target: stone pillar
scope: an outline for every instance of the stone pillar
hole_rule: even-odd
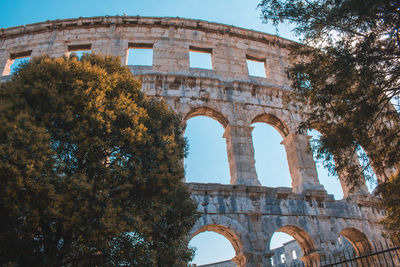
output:
[[[390,168],[386,167],[384,167],[383,171],[378,171],[376,167],[375,168],[373,162],[371,162],[371,166],[376,176],[378,181],[376,182],[380,183],[384,183],[399,171],[394,167]]]
[[[301,257],[300,259],[303,261],[305,266],[308,267],[319,266],[320,260],[323,255],[322,253],[318,252],[313,252]]]
[[[104,38],[89,40],[82,41],[82,43],[91,44],[91,48],[90,49],[92,53],[100,54],[105,55],[112,55],[120,57],[122,66],[127,64],[128,41],[123,38],[123,33],[121,27],[116,26],[116,23],[112,23],[108,28],[101,29],[101,33]]]
[[[190,66],[189,57],[189,47],[183,43],[177,42],[172,42],[169,40],[158,40],[153,47],[153,69],[158,71],[167,72],[173,72],[183,70],[189,70]]]
[[[252,131],[254,127],[248,126],[244,126],[228,125],[225,130],[223,137],[226,138],[228,159],[230,168],[231,184],[257,185],[261,185],[260,184],[257,177],[255,166],[254,151],[252,140]]]
[[[273,257],[275,253],[272,252],[268,252],[264,254],[263,260],[264,266],[272,266],[271,258]]]
[[[313,190],[324,190],[323,186],[319,182],[317,175],[316,167],[310,147],[309,142],[309,136],[301,135],[295,133],[291,133],[280,143],[285,146],[289,168],[292,180],[292,188],[294,193],[301,193],[308,189]]]
[[[13,64],[14,60],[8,59],[6,61],[5,59],[5,64],[2,64],[2,66],[4,66],[2,73],[2,76],[5,76],[10,74],[11,70],[11,65]]]
[[[10,53],[3,51],[4,52],[0,52],[0,76],[9,75],[10,71],[10,67],[12,63],[12,60],[10,60]]]
[[[347,175],[345,171],[338,174],[342,189],[344,194],[343,198],[346,198],[352,195],[369,195],[368,189],[366,185],[365,181],[362,177],[353,185],[348,184],[346,180]],[[349,160],[348,164],[351,166],[357,166],[361,169],[361,168],[358,157],[355,152],[353,154]]]
[[[232,257],[232,262],[234,262],[237,266],[238,267],[246,267],[246,259],[243,253],[239,253],[241,254],[237,254],[233,259]]]

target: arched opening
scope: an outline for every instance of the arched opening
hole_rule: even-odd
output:
[[[285,147],[281,143],[284,137],[287,135],[288,131],[284,125],[276,116],[269,114],[263,114],[258,116],[252,121],[252,125],[254,128],[252,132],[253,143],[255,155],[255,166],[258,178],[262,186],[275,187],[292,187],[292,182],[287,159]]]
[[[359,230],[355,228],[345,228],[340,232],[340,236],[338,237],[342,236],[351,244],[355,251],[356,255],[364,255],[370,252],[371,252],[372,248],[371,244],[369,240],[366,235]]]
[[[366,184],[369,192],[372,193],[375,188],[376,188],[378,179],[372,167],[371,162],[367,154],[363,148],[359,145],[357,147],[357,154],[359,161],[360,164],[362,168],[364,176],[366,180]]]
[[[275,232],[272,237],[270,243],[270,249],[273,254],[271,258],[271,266],[282,266],[293,265],[296,263],[300,264],[299,260],[303,255],[300,247],[296,240],[291,236],[285,233],[279,232]]]
[[[235,252],[232,245],[229,240],[220,234],[211,231],[207,231],[199,234],[194,237],[189,243],[189,247],[194,248],[195,250],[195,255],[191,263],[196,265],[211,264],[215,264],[225,262],[230,262],[235,256]]]
[[[211,108],[205,107],[197,107],[199,108],[195,108],[189,111],[184,118],[184,125],[186,125],[188,120],[194,117],[199,116],[205,116],[213,119],[219,122],[223,127],[224,128],[226,128],[229,123],[228,121],[222,114]]]
[[[237,262],[239,267],[243,261],[240,254],[243,250],[243,246],[236,233],[227,227],[221,225],[211,224],[203,227],[193,234],[189,243],[189,247],[194,247],[196,252],[192,263],[198,265],[223,262],[226,264],[231,264],[236,267]]]
[[[292,187],[291,182],[291,176],[289,170],[285,148],[284,146],[280,144],[282,141],[282,137],[274,128],[267,124],[263,123],[252,123],[253,128],[252,134],[255,157],[255,166],[258,178],[262,186],[275,187]]]
[[[354,258],[357,256],[354,249],[352,245],[345,237],[340,234],[339,234],[337,238],[336,243],[337,250],[333,251],[332,255],[328,255],[330,256],[325,258],[329,260],[328,261],[333,258],[334,259],[336,259],[336,261],[340,259],[349,259]]]
[[[271,262],[273,266],[288,266],[297,265],[301,266],[301,261],[308,261],[307,256],[314,252],[315,248],[314,243],[310,236],[302,229],[296,226],[285,226],[280,228],[272,235],[269,246],[272,253],[274,253],[271,258]]]
[[[270,114],[262,114],[255,117],[252,122],[253,123],[261,122],[266,123],[272,126],[273,127],[281,134],[282,138],[283,138],[288,135],[289,132],[287,128],[281,120],[274,115]]]
[[[188,154],[184,162],[186,182],[209,183],[229,184],[230,178],[229,166],[226,149],[226,142],[223,136],[224,132],[224,128],[227,124],[227,120],[222,115],[211,109],[205,108],[200,108],[192,111],[185,117],[184,121],[186,124],[185,134],[184,135],[188,142]]]
[[[329,173],[328,169],[324,165],[322,159],[317,159],[317,154],[314,150],[314,148],[318,143],[321,137],[322,136],[320,132],[314,129],[312,129],[307,131],[307,134],[311,137],[310,142],[311,148],[313,152],[313,158],[316,163],[316,167],[319,181],[324,187],[328,194],[333,194],[336,200],[342,199],[344,195],[342,186],[340,182],[338,177],[336,177]],[[335,165],[333,161],[324,164],[331,164]]]

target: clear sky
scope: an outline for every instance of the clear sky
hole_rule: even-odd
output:
[[[87,0],[83,1],[79,0],[60,1],[42,0],[0,0],[0,28],[9,27],[56,19],[110,15],[122,15],[125,13],[130,16],[167,16],[200,19],[228,24],[271,33],[276,31],[270,27],[262,24],[259,18],[261,13],[256,8],[259,1],[253,0],[244,1],[240,0],[150,0],[143,1],[139,0]]]
[[[296,40],[295,36],[290,33],[290,27],[286,25],[280,27],[279,32],[271,25],[263,24],[260,18],[260,11],[256,7],[261,0],[161,0],[70,0],[66,1],[52,0],[0,0],[0,28],[4,28],[57,19],[111,15],[121,15],[125,13],[129,16],[166,16],[199,19],[231,25],[279,35],[285,38]],[[224,129],[217,122],[207,118],[197,117],[189,120],[185,135],[188,139],[190,147],[189,156],[185,161],[188,182],[212,182],[228,184],[230,180],[225,141],[222,137]],[[253,132],[253,139],[256,157],[256,169],[262,185],[273,187],[281,186],[292,187],[284,148],[280,143],[282,139],[275,129],[264,124],[257,123]],[[190,244],[198,247],[198,255],[195,259],[195,263],[205,263],[232,258],[234,254],[232,247],[225,238],[216,238],[217,234],[203,233],[194,238]],[[329,193],[334,194],[336,199],[341,199],[342,193],[338,182],[335,178],[327,177],[326,171],[319,168],[319,179]],[[287,237],[275,234],[271,247],[275,247],[280,243],[287,241]]]

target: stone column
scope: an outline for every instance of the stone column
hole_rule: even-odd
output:
[[[372,169],[374,172],[376,176],[378,181],[376,182],[380,183],[384,183],[394,175],[399,171],[395,169],[397,168],[391,167],[393,168],[384,167],[383,171],[378,171],[376,167],[374,167],[374,165],[371,159],[371,165]]]
[[[186,44],[178,42],[171,42],[171,40],[158,40],[153,47],[153,69],[158,71],[165,72],[173,72],[183,70],[189,70],[190,66],[189,57],[189,48]]]
[[[243,253],[239,253],[241,254],[237,254],[233,259],[232,257],[232,262],[233,262],[239,267],[246,267],[246,259]]]
[[[4,62],[6,63],[1,65],[4,66],[2,73],[2,76],[5,76],[10,74],[11,70],[11,65],[13,64],[14,60],[9,59]]]
[[[91,40],[91,53],[99,53],[105,55],[110,55],[119,56],[121,59],[121,64],[126,66],[127,62],[128,41],[124,39],[122,34],[121,27],[116,26],[116,24],[111,24],[109,28],[103,32],[103,35],[108,37],[107,38],[96,40]]]
[[[254,151],[252,140],[252,131],[254,127],[246,126],[228,125],[225,130],[223,137],[226,138],[228,159],[230,168],[231,184],[257,185],[261,185],[260,184],[257,177],[255,166]]]
[[[319,266],[320,260],[323,255],[322,253],[318,252],[313,252],[301,257],[300,259],[303,261],[305,266],[308,267]]]
[[[317,175],[316,167],[310,147],[309,142],[310,136],[300,135],[295,133],[291,133],[280,143],[285,146],[289,168],[292,180],[292,188],[294,193],[301,193],[308,189],[313,190],[324,190],[323,186],[319,182]]]
[[[365,181],[362,177],[353,185],[348,184],[346,180],[347,173],[344,171],[338,174],[342,189],[344,194],[343,198],[346,198],[352,195],[369,195],[368,189],[366,185]],[[349,160],[348,164],[351,166],[357,166],[361,169],[361,168],[358,157],[354,152],[353,154]]]
[[[12,63],[12,60],[10,60],[10,53],[9,53],[5,51],[0,53],[0,76],[9,75],[10,71],[10,67]]]

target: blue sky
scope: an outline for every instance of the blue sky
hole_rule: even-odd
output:
[[[67,1],[47,0],[0,0],[0,28],[4,28],[57,19],[110,15],[121,15],[125,13],[130,16],[161,16],[180,17],[206,20],[274,34],[277,33],[275,27],[262,23],[257,5],[262,0],[168,0],[149,0],[145,1],[131,0],[115,0],[111,1],[103,0],[71,0]],[[198,117],[189,120],[185,135],[188,139],[190,147],[189,156],[185,161],[187,180],[194,182],[214,182],[228,184],[230,180],[225,141],[222,137],[224,128],[215,121],[208,118]],[[255,148],[257,173],[262,185],[273,187],[282,186],[291,187],[289,174],[284,147],[280,143],[282,139],[276,130],[267,125],[257,123],[253,132],[253,140]],[[198,254],[194,262],[199,264],[227,259],[233,257],[233,249],[227,240],[223,238],[215,238],[217,234],[209,233],[204,233],[197,236],[192,240],[191,245],[198,247]],[[342,193],[337,178],[327,177],[327,172],[319,168],[319,179],[329,193],[335,194],[336,199],[341,199]],[[290,32],[290,26],[284,25],[279,28],[279,35],[285,38],[297,40]],[[278,243],[288,241],[287,237],[275,234],[271,246],[275,247]]]
[[[87,0],[83,1],[79,0],[60,1],[42,0],[0,0],[0,28],[16,26],[49,20],[81,17],[110,15],[122,15],[125,13],[130,16],[164,16],[200,19],[243,27],[270,33],[275,33],[275,29],[270,25],[262,24],[260,18],[260,11],[255,9],[260,1],[254,0],[176,0],[149,0],[145,1],[141,0]],[[281,27],[280,34],[284,37],[292,39],[295,38],[289,32],[289,27]]]

